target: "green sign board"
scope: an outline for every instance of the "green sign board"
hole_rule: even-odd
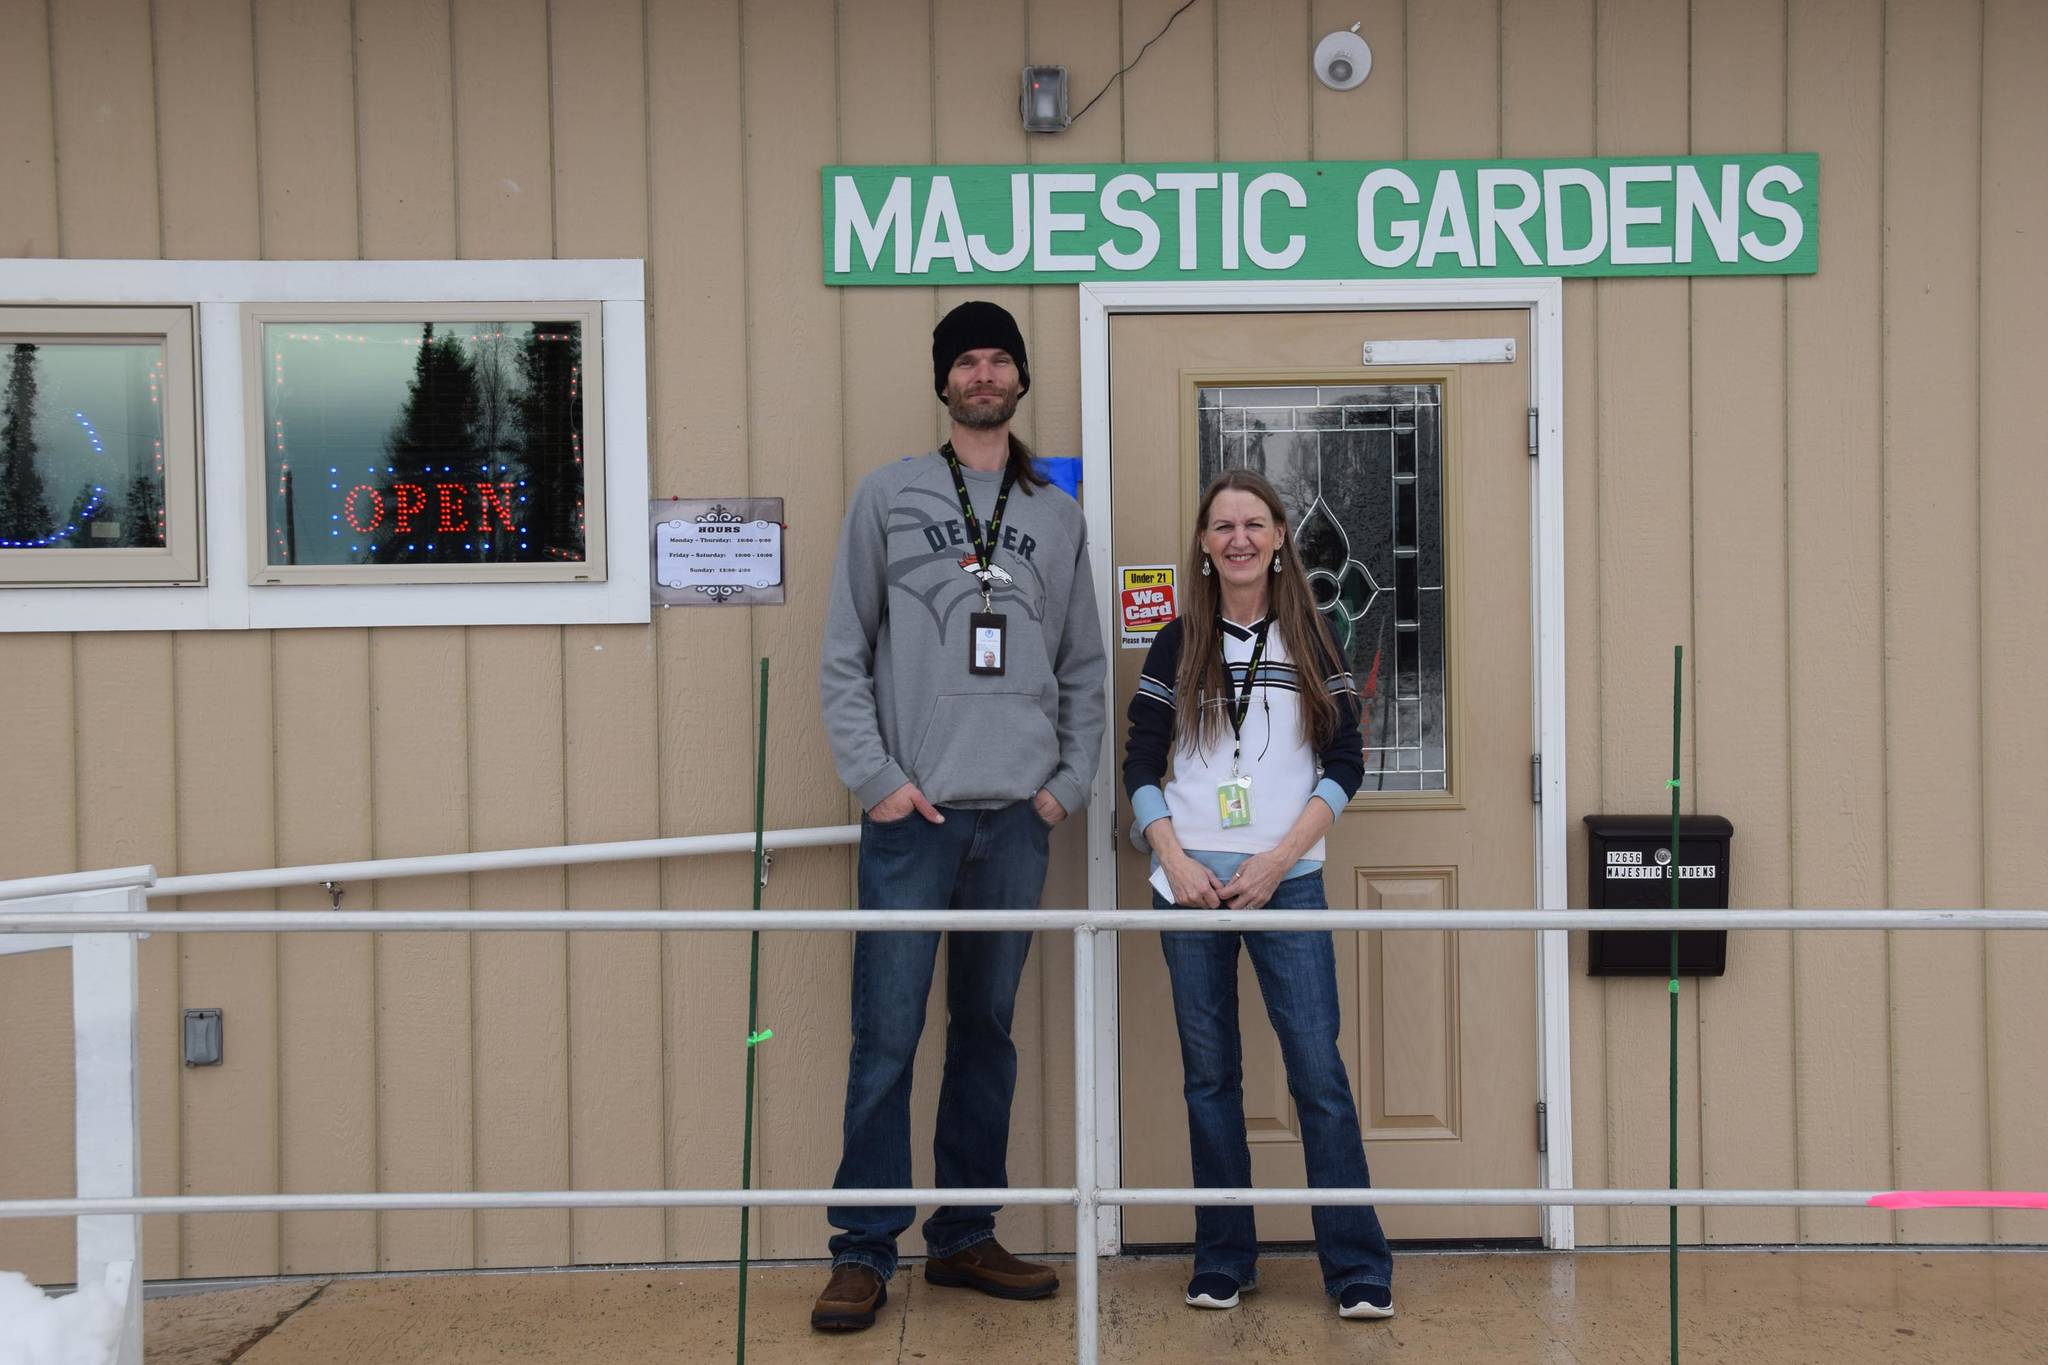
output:
[[[831,285],[917,285],[1069,283],[1103,280],[1357,279],[1397,277],[1705,275],[1813,274],[1818,263],[1818,156],[1797,154],[1536,160],[1030,166],[830,166],[821,171],[824,276]]]

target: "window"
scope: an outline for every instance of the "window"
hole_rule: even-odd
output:
[[[250,460],[250,582],[255,585],[364,582],[411,583],[603,579],[605,570],[602,404],[583,399],[602,392],[599,304],[252,305],[244,311],[250,360],[249,421],[261,433],[262,458]]]
[[[202,579],[194,319],[190,308],[121,309],[82,307],[0,307],[0,582],[20,586],[95,584],[197,585]]]
[[[1348,659],[1362,698],[1366,769],[1360,792],[1442,793],[1449,787],[1449,702],[1445,608],[1442,419],[1444,386],[1439,383],[1350,384],[1274,387],[1202,386],[1197,391],[1201,485],[1226,468],[1250,468],[1271,480],[1284,498],[1317,605]]]
[[[263,261],[0,259],[0,543],[0,594],[0,633],[454,625],[642,623],[649,619],[646,318],[643,263],[636,260]],[[11,377],[19,409],[27,419],[9,426]]]

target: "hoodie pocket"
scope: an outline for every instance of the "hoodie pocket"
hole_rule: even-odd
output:
[[[910,768],[918,785],[933,804],[1022,799],[1034,793],[1059,764],[1057,735],[1035,692],[977,692],[939,696]]]

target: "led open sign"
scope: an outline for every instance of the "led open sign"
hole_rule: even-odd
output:
[[[583,328],[579,321],[413,321],[263,322],[266,558],[269,566],[576,564],[586,560],[586,474],[584,461]]]

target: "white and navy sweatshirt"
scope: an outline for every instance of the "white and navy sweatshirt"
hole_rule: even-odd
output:
[[[1304,736],[1300,702],[1301,677],[1276,628],[1268,631],[1242,733],[1240,771],[1252,777],[1252,824],[1223,829],[1218,812],[1218,786],[1230,777],[1234,742],[1226,716],[1214,740],[1195,750],[1174,741],[1177,706],[1175,692],[1183,635],[1179,620],[1163,627],[1152,643],[1128,712],[1129,726],[1123,770],[1124,785],[1132,801],[1134,834],[1160,818],[1170,816],[1182,847],[1216,871],[1232,870],[1246,857],[1279,845],[1311,798],[1320,798],[1338,817],[1363,780],[1363,762],[1358,693],[1350,673],[1336,668],[1334,658],[1322,662],[1323,681],[1337,705],[1338,725],[1319,753]],[[1243,626],[1225,619],[1220,625],[1232,696],[1240,694],[1260,623]],[[1288,876],[1317,870],[1324,858],[1324,843],[1319,840]],[[1206,704],[1222,707],[1226,701],[1217,697]]]

